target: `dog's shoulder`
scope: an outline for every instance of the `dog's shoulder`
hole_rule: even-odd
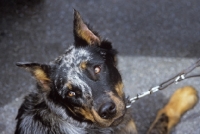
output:
[[[40,94],[38,93],[33,93],[33,92],[26,96],[25,95],[24,101],[18,111],[18,113],[16,119],[18,120],[16,130],[15,132],[16,134],[21,133],[26,133],[35,131],[31,129],[35,128],[34,129],[40,130],[37,132],[42,132],[43,126],[49,126],[48,122],[46,122],[44,117],[48,115],[49,111],[47,108],[47,106],[44,101]],[[38,127],[33,127],[33,126],[37,126]],[[25,126],[27,127],[24,127]]]
[[[25,97],[23,102],[18,112],[16,119],[18,120],[16,129],[15,134],[22,133],[30,133],[34,132],[41,133],[47,133],[51,134],[56,133],[66,133],[81,134],[85,134],[86,132],[83,126],[85,124],[80,124],[76,122],[70,117],[66,114],[65,115],[65,111],[63,108],[53,104],[49,101],[44,99],[40,94],[36,93],[31,93]],[[72,125],[75,124],[77,125]]]

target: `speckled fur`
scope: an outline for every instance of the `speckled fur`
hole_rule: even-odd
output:
[[[74,35],[75,41],[73,46],[69,47],[65,53],[48,64],[44,64],[25,62],[16,63],[18,66],[27,69],[35,78],[37,82],[37,90],[36,90],[25,97],[24,101],[19,110],[16,118],[17,122],[15,134],[137,134],[137,130],[134,122],[131,116],[131,111],[126,109],[126,101],[121,76],[116,67],[116,52],[109,41],[101,39],[99,35],[86,25],[77,11],[74,12]],[[197,103],[198,99],[196,90],[191,87],[185,87],[182,89],[177,90],[171,98],[168,104],[159,111],[155,120],[147,133],[152,134],[168,134],[171,130],[178,122],[183,114],[190,109]],[[108,102],[114,104],[114,108],[115,112],[105,116],[101,115],[101,107]],[[98,68],[99,72],[95,72],[96,67]]]
[[[116,67],[116,51],[112,47],[110,42],[106,40],[102,40],[97,33],[90,30],[80,17],[79,13],[75,10],[74,19],[74,31],[75,43],[68,48],[66,52],[48,64],[24,62],[17,63],[17,65],[26,69],[34,76],[37,82],[37,90],[36,90],[25,97],[24,101],[19,110],[16,118],[17,120],[17,124],[15,134],[28,134],[26,133],[43,134],[85,134],[89,133],[93,134],[100,133],[104,134],[119,133],[135,133],[136,129],[132,120],[130,112],[126,108],[126,102],[121,76]],[[105,116],[100,113],[103,106],[108,103],[113,103],[115,112]],[[98,67],[99,72],[95,74],[95,68]],[[129,129],[125,129],[127,125]]]

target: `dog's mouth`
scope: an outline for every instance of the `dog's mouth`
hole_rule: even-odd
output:
[[[118,109],[114,115],[109,117],[110,118],[104,118],[100,116],[98,111],[97,111],[93,108],[90,110],[80,108],[76,108],[75,113],[73,114],[77,115],[75,116],[82,115],[83,118],[84,116],[84,120],[90,121],[92,122],[99,127],[108,127],[115,126],[121,123],[126,112],[126,108]]]
[[[115,126],[119,124],[123,119],[124,116],[126,112],[126,108],[125,101],[122,99],[118,97],[117,97],[111,93],[109,93],[109,95],[111,99],[111,101],[103,103],[98,109],[92,108],[91,113],[93,117],[93,122],[99,126],[102,127],[106,127]]]
[[[93,122],[97,125],[101,127],[109,127],[118,125],[122,121],[124,116],[126,112],[126,109],[121,109],[120,111],[116,111],[118,112],[111,118],[105,119],[99,116],[98,112],[97,112],[94,110],[92,110],[93,118],[94,119]]]
[[[74,108],[71,110],[74,114],[75,115],[82,115],[78,117],[80,117],[87,121],[91,121],[91,122],[99,127],[106,127],[115,126],[119,124],[123,119],[123,118],[126,113],[126,102],[124,98],[122,98],[118,97],[111,92],[107,94],[109,98],[108,101],[100,102],[102,101],[97,100],[98,103],[97,103],[91,107],[87,107],[87,105],[84,107],[78,107]]]

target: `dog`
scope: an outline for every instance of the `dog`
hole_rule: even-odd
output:
[[[73,32],[74,34],[74,45],[68,48],[64,54],[47,64],[34,63],[30,62],[19,62],[15,65],[26,69],[33,75],[37,82],[36,90],[25,97],[16,117],[17,122],[15,134],[137,134],[136,126],[131,116],[131,111],[126,108],[127,103],[127,99],[123,89],[123,84],[121,76],[117,68],[117,53],[110,42],[101,38],[98,33],[91,29],[83,20],[78,11],[74,10]],[[155,120],[150,127],[147,133],[162,134],[170,133],[171,129],[178,123],[182,115],[196,104],[198,100],[197,92],[193,87],[187,86],[176,91],[171,98],[165,107],[159,111]]]

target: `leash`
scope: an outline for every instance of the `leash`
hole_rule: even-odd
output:
[[[143,97],[151,94],[156,92],[160,90],[162,90],[166,88],[174,83],[176,84],[181,81],[186,79],[196,77],[200,77],[200,74],[189,75],[187,75],[195,69],[200,66],[200,57],[196,62],[184,70],[179,73],[173,77],[163,82],[159,85],[149,89],[148,91],[137,94],[136,97],[131,98],[127,97],[127,103],[126,108],[130,108],[132,104],[133,103],[139,99]]]

